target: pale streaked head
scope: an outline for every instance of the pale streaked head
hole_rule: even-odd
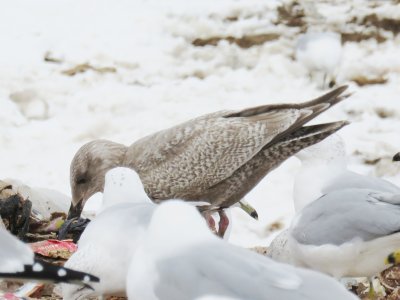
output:
[[[97,192],[103,192],[106,172],[111,169],[122,165],[125,155],[127,149],[124,145],[105,140],[95,140],[83,145],[76,153],[71,163],[70,170],[70,180],[72,199],[72,204],[70,209],[69,218],[75,217],[79,216],[84,205],[88,198]]]

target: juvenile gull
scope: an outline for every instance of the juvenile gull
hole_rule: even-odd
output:
[[[119,166],[123,166],[135,169],[138,173],[150,198],[155,202],[177,198],[189,201],[205,201],[211,204],[201,209],[208,211],[220,210],[230,206],[242,199],[264,176],[277,167],[285,160],[303,148],[318,142],[346,124],[342,122],[304,127],[303,125],[348,96],[343,94],[347,87],[343,86],[311,101],[299,104],[273,104],[237,111],[222,111],[202,116],[173,127],[142,138],[128,147],[124,145],[104,140],[96,140],[83,145],[75,155],[71,163],[70,180],[72,195],[72,203],[69,216],[71,218],[79,215],[86,200],[95,193],[103,190],[105,173],[110,169]]]
[[[103,205],[101,213],[87,226],[78,243],[78,250],[70,258],[64,266],[87,272],[91,272],[100,278],[100,282],[93,285],[94,290],[81,290],[79,286],[69,285],[62,286],[63,299],[86,299],[92,296],[105,295],[124,295],[126,290],[125,283],[130,260],[147,229],[150,218],[155,206],[150,200],[145,192],[138,176],[132,169],[122,168],[116,168],[107,172],[105,180],[105,187],[103,197]]]
[[[164,300],[176,300],[197,299],[210,294],[225,298],[258,300],[263,299],[290,299],[297,300],[306,299],[310,300],[315,299],[357,299],[335,280],[325,275],[309,270],[302,269],[275,262],[252,251],[228,244],[223,240],[218,238],[208,230],[205,222],[195,208],[181,201],[172,200],[164,203],[157,207],[152,217],[145,239],[136,252],[131,263],[127,279],[127,291],[129,299]],[[171,214],[180,218],[170,218]]]
[[[82,285],[89,287],[88,283],[99,282],[98,278],[89,274],[57,266],[45,262],[34,260],[34,254],[30,247],[19,240],[4,229],[0,227],[0,278],[23,280],[34,280],[43,281],[62,282],[79,284],[82,290]]]

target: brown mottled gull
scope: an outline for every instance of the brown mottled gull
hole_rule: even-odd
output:
[[[238,111],[222,111],[204,115],[168,129],[154,133],[139,140],[128,147],[124,145],[105,140],[91,141],[80,148],[71,162],[70,177],[72,196],[72,203],[69,217],[77,216],[88,198],[95,193],[103,191],[105,173],[112,168],[120,166],[132,168],[138,173],[150,198],[156,202],[168,199],[180,199],[205,202],[211,204],[202,207],[202,211],[216,211],[233,205],[245,196],[264,176],[277,167],[285,160],[307,146],[313,145],[343,127],[347,122],[339,122],[309,126],[302,125],[349,96],[342,94],[348,87],[344,85],[314,100],[298,104],[271,104]]]

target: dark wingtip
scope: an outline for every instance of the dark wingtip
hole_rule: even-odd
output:
[[[255,211],[252,211],[250,215],[253,219],[258,220],[259,219],[257,211],[253,210]]]
[[[99,278],[93,275],[79,271],[74,270],[64,267],[56,266],[44,261],[40,261],[35,259],[35,263],[32,265],[24,265],[24,270],[20,272],[6,273],[0,273],[0,278],[12,279],[17,280],[35,280],[45,282],[52,282],[61,283],[61,282],[77,284],[81,285],[85,287],[90,287],[89,283],[99,282],[101,280]]]
[[[343,85],[339,87],[332,90],[330,93],[335,94],[341,94],[346,90],[348,89],[348,85]]]
[[[321,139],[317,140],[318,141],[322,140],[326,137],[338,131],[344,127],[350,124],[350,122],[343,120],[345,121],[339,121],[314,125],[304,126],[294,132],[280,141],[283,142],[288,142],[296,140],[307,139],[313,136],[321,135]]]
[[[400,161],[400,152],[398,153],[397,154],[393,156],[393,161]]]

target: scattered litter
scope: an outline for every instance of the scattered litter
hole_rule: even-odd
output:
[[[20,297],[30,297],[34,295],[36,293],[43,289],[44,285],[45,284],[36,283],[32,282],[28,282],[19,288],[14,294],[15,296]]]
[[[65,213],[61,212],[56,212],[52,213],[49,220],[48,220],[43,219],[40,215],[35,215],[34,217],[32,212],[31,219],[30,232],[33,233],[45,233],[58,232],[58,231],[65,221],[66,217],[67,217]]]
[[[12,185],[10,183],[0,180],[0,199],[5,199],[15,194],[15,193],[12,189]]]
[[[23,199],[19,194],[16,194],[4,199],[0,199],[0,216],[5,226],[12,234],[16,235],[21,238],[24,238],[29,228],[30,215],[32,206],[32,203],[28,200]]]
[[[71,202],[71,198],[64,194],[54,190],[43,188],[31,187],[18,180],[7,178],[9,179],[4,179],[4,184],[11,185],[9,193],[14,194],[18,193],[21,197],[25,199],[29,199],[32,203],[32,208],[40,214],[45,218],[50,218],[52,212],[62,212],[67,213]]]
[[[55,258],[69,259],[69,258],[77,249],[77,245],[71,240],[55,240],[51,239],[29,244],[33,251],[36,253],[46,257]]]
[[[0,294],[0,299],[3,300],[17,300],[21,299],[22,300],[27,298],[25,297],[32,297],[43,289],[44,285],[44,284],[37,283],[33,282],[28,282],[21,286],[14,292],[13,293],[9,292],[2,294]]]
[[[90,221],[89,219],[81,218],[77,219],[73,219],[65,221],[62,225],[58,232],[58,237],[56,237],[60,240],[63,240],[69,238],[76,242],[78,241],[82,233]]]
[[[379,275],[379,279],[385,288],[387,292],[388,293],[392,292],[397,289],[400,285],[400,266],[398,265],[394,265],[380,273]]]

